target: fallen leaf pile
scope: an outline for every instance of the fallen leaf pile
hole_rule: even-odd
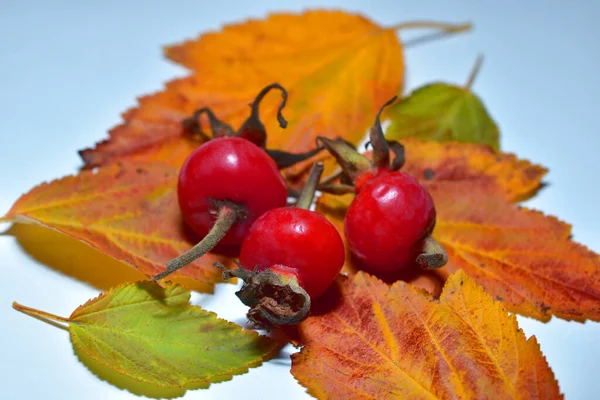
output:
[[[213,266],[215,260],[230,266],[235,258],[210,253],[172,275],[177,283],[162,286],[138,278],[162,272],[165,264],[200,240],[184,227],[177,202],[177,176],[184,159],[203,142],[186,130],[182,122],[200,108],[209,106],[218,118],[236,128],[247,118],[251,100],[264,85],[277,81],[290,92],[284,112],[289,127],[281,129],[275,117],[280,98],[269,93],[259,110],[268,134],[268,148],[300,153],[314,148],[316,135],[360,143],[382,104],[403,91],[404,55],[396,30],[422,23],[383,27],[358,14],[323,10],[279,15],[232,25],[166,49],[166,57],[190,69],[187,76],[167,82],[162,91],[141,97],[137,106],[123,113],[123,122],[109,132],[108,139],[80,152],[84,163],[80,173],[39,185],[20,197],[1,220],[37,227],[11,230],[23,246],[34,254],[39,231],[50,230],[72,239],[61,244],[64,263],[73,247],[96,249],[86,255],[100,260],[74,264],[68,273],[80,277],[94,265],[94,273],[121,274],[124,278],[105,293],[77,308],[68,319],[16,304],[15,308],[27,314],[67,325],[76,355],[91,371],[111,383],[137,394],[155,397],[177,397],[189,389],[204,388],[257,366],[274,354],[284,343],[242,328],[188,303],[191,289],[210,293],[221,280],[221,271]],[[449,262],[442,270],[412,272],[381,280],[361,271],[349,256],[342,275],[297,330],[302,350],[293,356],[292,374],[313,395],[319,398],[458,398],[465,399],[496,398],[543,399],[562,398],[557,383],[534,337],[527,339],[511,312],[547,321],[553,318],[600,321],[600,255],[571,240],[569,224],[517,204],[535,195],[547,170],[543,167],[500,151],[498,127],[479,98],[470,89],[477,67],[465,87],[439,83],[424,86],[389,108],[387,138],[401,140],[407,154],[403,170],[419,179],[432,195],[438,213],[433,237],[447,249]],[[343,218],[352,196],[322,195],[316,207],[343,232]],[[307,163],[282,171],[291,186],[305,176]],[[465,30],[469,25],[433,25],[449,32]]]

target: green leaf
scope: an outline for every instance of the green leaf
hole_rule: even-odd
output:
[[[162,388],[179,388],[184,389],[207,387],[210,383],[230,379],[232,375],[246,372],[249,367],[258,365],[280,347],[277,343],[252,331],[244,331],[240,326],[217,318],[215,314],[189,304],[190,292],[181,286],[168,283],[165,289],[150,280],[118,286],[77,308],[68,319],[13,303],[13,308],[38,318],[67,323],[75,352],[84,364],[97,373],[98,367],[111,370],[140,383]],[[140,394],[155,397],[153,391],[136,388],[132,390],[122,381],[112,383]],[[102,378],[112,381],[105,373]]]
[[[442,83],[434,83],[420,88],[416,90],[403,100],[390,108],[389,115],[391,122],[387,129],[386,134],[388,139],[400,140],[407,137],[414,137],[425,140],[466,142],[490,145],[495,151],[499,151],[499,134],[497,125],[489,115],[484,105],[478,97],[469,90],[462,87],[449,85]]]
[[[425,140],[465,142],[488,145],[495,151],[499,151],[499,133],[497,125],[490,116],[482,102],[470,89],[481,64],[481,58],[479,58],[470,75],[467,83],[464,87],[438,83],[429,84],[414,91],[400,102],[390,108],[388,115],[391,121],[386,132],[387,139],[398,140],[409,137],[413,137]]]

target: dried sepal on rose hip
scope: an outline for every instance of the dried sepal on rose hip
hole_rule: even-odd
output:
[[[215,138],[226,137],[237,137],[245,139],[264,149],[275,162],[279,169],[286,168],[298,163],[306,160],[318,154],[323,148],[319,147],[303,153],[291,153],[280,150],[266,149],[267,139],[267,134],[264,126],[259,117],[259,106],[265,95],[272,89],[277,89],[281,91],[282,95],[282,99],[277,111],[277,118],[281,128],[287,128],[287,122],[283,116],[282,111],[286,104],[288,95],[286,89],[277,83],[272,83],[262,89],[251,104],[251,113],[247,120],[236,131],[228,124],[218,119],[210,108],[206,107],[196,110],[191,117],[184,119],[183,124],[186,132],[194,136],[198,137],[205,142]],[[201,129],[200,118],[203,113],[207,116],[212,133],[212,138]]]
[[[318,163],[313,166],[306,184],[295,207],[279,207],[268,211],[255,221],[242,244],[240,262],[237,269],[228,270],[218,263],[216,265],[223,269],[223,278],[228,279],[235,276],[245,281],[242,287],[236,294],[242,302],[250,307],[248,314],[249,320],[259,325],[266,326],[297,324],[307,317],[311,306],[311,301],[322,295],[333,282],[342,269],[345,259],[345,253],[343,241],[336,228],[322,215],[309,209],[323,169],[322,163]]]
[[[369,133],[370,144],[373,148],[371,160],[360,154],[350,145],[341,141],[318,137],[318,141],[324,144],[342,167],[341,176],[342,183],[329,183],[319,186],[319,190],[334,194],[355,193],[356,195],[349,207],[344,218],[344,230],[350,251],[360,262],[365,269],[375,272],[389,273],[409,267],[416,264],[424,268],[439,268],[447,263],[447,255],[443,247],[431,237],[436,222],[436,212],[432,198],[426,189],[413,177],[398,170],[404,165],[404,148],[400,143],[386,140],[381,127],[380,116],[383,109],[396,100],[395,96],[379,110],[374,124]],[[390,152],[395,156],[390,160]]]

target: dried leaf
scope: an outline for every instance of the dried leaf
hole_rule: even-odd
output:
[[[509,310],[544,321],[549,320],[552,315],[566,319],[581,320],[589,319],[600,321],[600,256],[570,240],[570,226],[552,217],[522,208],[510,202],[526,198],[536,191],[546,170],[506,154],[494,154],[488,147],[469,144],[449,144],[405,140],[407,163],[404,170],[421,180],[433,197],[437,212],[437,223],[433,235],[448,251],[449,263],[434,275],[443,282],[448,274],[461,268],[475,281],[496,299],[502,301]],[[352,195],[337,197],[326,195],[319,200],[318,207],[342,232],[344,211],[352,200]],[[414,271],[408,275],[408,280],[417,279],[430,272]],[[357,269],[348,256],[346,270],[351,272]],[[430,291],[440,286],[435,283],[425,282]]]
[[[541,186],[541,180],[548,171],[543,167],[524,160],[518,159],[514,154],[504,153],[495,153],[485,146],[470,144],[429,142],[413,139],[402,140],[407,152],[407,163],[403,167],[402,171],[410,174],[424,181],[477,181],[480,185],[497,184],[502,192],[502,197],[511,202],[525,200],[533,196]]]
[[[439,301],[433,300],[426,293],[400,281],[391,287],[362,272],[353,277],[338,280],[339,302],[333,309],[320,315],[312,316],[300,325],[300,334],[305,346],[301,352],[292,356],[292,375],[317,398],[372,399],[386,398],[435,399],[457,398],[464,399],[553,399],[562,398],[554,376],[534,337],[527,340],[513,315],[509,315],[502,305],[496,302],[460,270],[448,279]]]
[[[244,373],[250,367],[259,365],[279,347],[277,343],[252,331],[244,331],[239,326],[217,318],[215,314],[189,304],[190,292],[180,285],[168,284],[164,289],[150,280],[118,286],[77,308],[69,318],[63,318],[16,304],[12,305],[18,310],[34,316],[68,324],[71,339],[76,355],[95,372],[95,365],[89,365],[91,361],[144,384],[161,388],[179,388],[186,389],[208,387],[211,383],[231,379],[232,375]],[[153,390],[147,387],[145,395],[153,395]]]
[[[440,83],[435,83],[424,86],[414,91],[400,102],[390,108],[388,115],[391,121],[386,132],[388,139],[398,140],[411,137],[427,140],[469,142],[489,145],[494,150],[499,151],[499,134],[497,125],[489,115],[482,101],[472,92],[467,88]]]
[[[87,284],[100,290],[105,291],[124,282],[140,281],[148,277],[137,269],[129,267],[122,262],[105,254],[82,241],[76,240],[71,237],[53,229],[49,229],[41,225],[26,223],[18,223],[11,226],[7,233],[13,236],[26,254],[36,260],[39,264],[44,265]]]
[[[100,169],[97,173],[88,171],[37,186],[18,200],[3,219],[11,222],[34,224],[59,231],[137,269],[148,276],[153,276],[165,269],[165,263],[189,248],[198,240],[185,231],[177,201],[177,169],[163,164],[149,164],[132,162],[121,165],[115,165]],[[195,290],[211,291],[214,283],[221,281],[221,272],[212,265],[216,260],[229,266],[230,258],[209,253],[173,275],[176,281],[184,280],[187,285],[192,284]],[[78,268],[87,268],[84,263]]]
[[[302,14],[274,14],[263,20],[257,20],[226,26],[221,32],[204,34],[199,39],[166,49],[168,57],[194,70],[193,76],[171,81],[162,92],[141,98],[138,107],[124,114],[124,123],[111,131],[109,140],[81,152],[87,168],[131,158],[141,158],[147,161],[166,161],[178,167],[189,150],[190,142],[185,140],[180,122],[199,107],[211,107],[217,116],[237,128],[249,114],[248,104],[264,85],[277,81],[289,90],[290,100],[283,112],[290,125],[284,130],[278,126],[275,115],[279,99],[277,94],[269,94],[261,105],[261,116],[269,135],[267,147],[300,152],[313,148],[315,135],[342,136],[351,141],[359,141],[364,135],[380,105],[400,91],[403,77],[403,62],[402,47],[396,35],[396,28],[383,28],[362,16],[336,11],[310,11]],[[160,148],[165,142],[169,147],[168,153]]]
[[[164,90],[154,94],[144,96],[138,99],[138,106],[127,111],[122,115],[124,122],[109,132],[109,138],[97,144],[94,149],[86,149],[79,151],[85,163],[84,168],[91,168],[119,162],[123,160],[134,160],[142,162],[160,162],[179,168],[186,158],[202,142],[196,142],[186,135],[183,128],[182,121],[193,113],[196,108],[205,105],[204,100],[197,100],[195,105],[185,98],[181,92],[184,88],[195,85],[196,81],[192,76],[168,82]],[[249,111],[247,104],[251,101],[251,97],[247,97],[244,111]]]

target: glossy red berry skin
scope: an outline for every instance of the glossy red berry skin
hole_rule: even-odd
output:
[[[269,210],[287,205],[287,190],[285,182],[273,160],[262,149],[245,139],[233,137],[223,137],[206,142],[189,155],[181,168],[178,185],[178,200],[184,220],[195,233],[204,237],[214,225],[218,209],[218,202],[226,200],[245,206],[247,210],[246,218],[235,224],[220,242],[220,244],[239,246],[256,219]]]
[[[258,265],[258,272],[270,268],[275,272],[289,276],[295,275],[300,285],[313,300],[323,294],[332,283],[341,270],[345,260],[345,253],[343,241],[336,228],[324,217],[320,214],[312,211],[294,207],[285,207],[269,211],[256,220],[242,244],[240,259],[242,266],[249,270],[253,270]]]
[[[413,177],[402,172],[385,172],[374,176],[360,185],[357,190],[357,194],[347,211],[344,222],[346,239],[350,250],[366,269],[378,272],[392,272],[412,266],[419,252],[419,244],[434,228],[436,213],[433,201],[427,190]]]

